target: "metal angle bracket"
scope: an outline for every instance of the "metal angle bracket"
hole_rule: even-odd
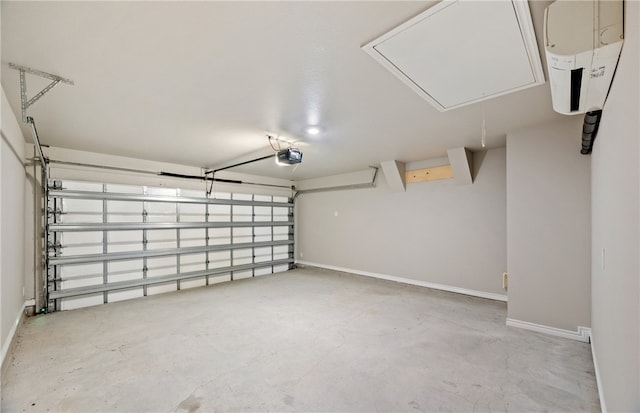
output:
[[[22,121],[26,123],[27,121],[27,108],[29,107],[38,100],[59,83],[63,83],[71,85],[75,85],[73,81],[59,76],[33,69],[29,67],[17,65],[9,62],[9,68],[18,70],[20,74],[21,107],[22,113]],[[27,73],[51,80],[52,82],[43,88],[43,89],[30,99],[27,98],[26,81],[26,73]]]

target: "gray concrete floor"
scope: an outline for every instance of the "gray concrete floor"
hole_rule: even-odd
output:
[[[279,274],[89,308],[29,318],[21,331],[6,374],[2,379],[2,412],[63,411],[87,412],[94,411],[210,412],[217,411],[459,411],[600,411],[589,344],[505,327],[506,304],[364,277],[307,268]]]

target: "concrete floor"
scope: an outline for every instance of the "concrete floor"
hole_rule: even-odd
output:
[[[95,411],[209,412],[220,411],[385,411],[600,411],[589,344],[505,327],[506,304],[364,277],[313,269],[300,269],[290,272],[112,304],[29,318],[22,329],[6,375],[2,379],[2,412],[63,411],[88,412]]]

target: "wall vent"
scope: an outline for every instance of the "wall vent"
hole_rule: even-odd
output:
[[[362,47],[365,51],[441,112],[545,83],[545,80],[528,3],[522,0],[480,1],[447,0],[439,3]]]

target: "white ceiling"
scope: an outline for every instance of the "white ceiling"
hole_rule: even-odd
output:
[[[362,51],[360,47],[431,6],[436,2],[97,2],[17,2],[1,1],[2,58],[2,85],[15,112],[20,116],[19,72],[8,68],[9,61],[74,80],[75,86],[59,85],[31,107],[28,114],[35,118],[42,143],[54,146],[196,166],[209,167],[267,151],[266,131],[303,142],[304,162],[294,171],[264,161],[245,167],[244,171],[296,180],[359,170],[392,158],[407,162],[445,156],[448,148],[463,146],[479,150],[483,108],[486,115],[487,147],[503,146],[506,132],[561,117],[553,112],[548,84],[443,113],[437,110]],[[529,4],[541,51],[542,14],[549,1],[536,1]],[[27,74],[28,96],[32,96],[48,82]],[[319,124],[323,132],[317,137],[305,136],[306,125]]]

